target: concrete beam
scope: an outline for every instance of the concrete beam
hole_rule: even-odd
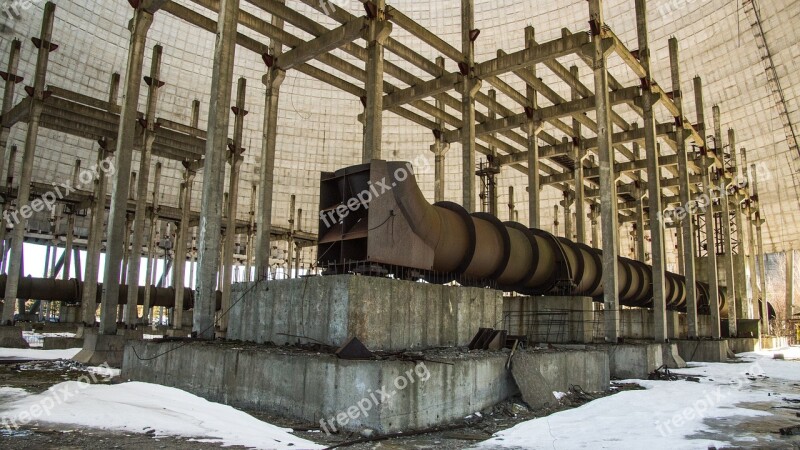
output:
[[[498,75],[542,63],[548,60],[579,52],[583,46],[589,43],[589,35],[585,33],[578,33],[570,36],[564,37],[515,52],[476,65],[474,71],[475,76],[479,78]]]
[[[405,89],[399,90],[385,96],[383,106],[384,110],[390,110],[398,106],[413,102],[413,101],[436,95],[456,88],[462,77],[459,73],[448,73],[438,78],[417,84]]]
[[[311,40],[296,46],[284,54],[276,58],[276,66],[284,70],[288,70],[313,59],[322,54],[327,53],[339,47],[360,37],[362,33],[369,25],[369,21],[365,18],[357,18],[337,28],[331,30]]]

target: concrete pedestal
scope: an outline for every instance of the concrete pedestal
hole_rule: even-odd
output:
[[[647,379],[650,373],[665,365],[672,369],[686,367],[685,361],[679,356],[677,346],[672,343],[636,342],[621,344],[605,345],[601,347],[608,353],[611,376],[616,379]]]
[[[22,328],[14,326],[0,326],[0,347],[11,348],[29,348],[29,344],[24,340],[22,333]]]
[[[455,421],[505,400],[519,391],[505,366],[508,354],[497,352],[475,352],[453,355],[434,353],[425,357],[442,363],[426,362],[423,366],[411,361],[389,360],[342,360],[331,354],[322,354],[248,344],[216,342],[167,342],[130,341],[126,346],[122,378],[177,387],[210,400],[248,409],[263,411],[316,424],[324,422],[329,431],[333,426],[340,430],[357,431],[368,428],[379,434],[425,429]],[[383,398],[379,393],[382,388],[391,397]],[[561,367],[562,373],[569,373],[569,367]],[[362,406],[367,413],[359,411]]]
[[[120,335],[107,335],[99,334],[96,329],[84,328],[83,349],[72,358],[74,361],[91,366],[98,366],[105,363],[112,367],[121,367],[126,340],[127,341],[131,339],[124,334]]]
[[[674,342],[678,345],[679,352],[682,358],[687,361],[702,362],[726,362],[728,359],[728,340],[678,340]]]
[[[166,336],[171,337],[184,338],[191,337],[192,329],[191,327],[185,327],[180,329],[170,329],[166,330]]]
[[[512,363],[512,373],[524,401],[531,407],[536,409],[558,403],[553,392],[567,392],[571,385],[579,385],[585,392],[601,392],[607,390],[610,385],[609,358],[605,351],[587,350],[562,351],[523,351],[515,354]]]
[[[271,281],[261,284],[249,291],[250,284],[237,284],[232,287],[234,298],[245,295],[230,311],[227,339],[259,343],[321,343],[337,347],[355,335],[371,350],[393,351],[467,345],[480,328],[498,328],[502,323],[503,303],[502,292],[489,289],[446,286],[382,278],[350,275],[340,275]]]
[[[527,336],[529,343],[593,343],[594,331],[593,327],[595,322],[592,299],[588,297],[542,297],[507,297],[503,299],[504,321],[504,328],[512,335],[518,335]]]

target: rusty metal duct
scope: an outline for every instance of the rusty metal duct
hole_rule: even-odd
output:
[[[58,301],[75,304],[79,303],[82,297],[83,283],[74,279],[66,280],[44,278],[22,277],[19,283],[18,298],[51,301]],[[150,298],[151,306],[158,307],[174,307],[175,288],[158,288],[150,285]],[[194,292],[189,288],[184,288],[184,310],[192,309],[194,304]],[[127,304],[127,285],[121,285],[118,304]],[[141,286],[138,289],[137,304],[143,306],[145,287]],[[4,273],[0,278],[0,292],[4,291],[7,277]],[[217,291],[216,309],[219,310],[221,306],[221,292]],[[98,284],[97,299],[99,304],[102,293],[102,284]]]
[[[409,163],[374,160],[370,163],[344,168],[333,173],[323,173],[321,178],[318,264],[330,273],[354,272],[378,275],[393,274],[398,277],[440,283],[456,281],[463,285],[487,286],[528,295],[587,296],[602,301],[602,251],[514,222],[503,222],[486,213],[469,214],[461,205],[443,201],[432,206],[423,196]],[[652,268],[644,263],[619,257],[619,298],[622,305],[633,307],[652,307]],[[685,277],[668,272],[666,282],[668,309],[685,310],[686,296]],[[708,314],[708,285],[698,285],[699,311]]]

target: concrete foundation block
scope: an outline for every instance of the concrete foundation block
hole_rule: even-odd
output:
[[[249,284],[237,284],[233,286],[234,296],[245,295],[244,299],[231,308],[227,339],[259,343],[273,342],[279,344],[320,342],[337,348],[353,336],[357,337],[371,350],[398,351],[404,349],[422,349],[438,347],[467,346],[479,328],[496,327],[502,323],[503,311],[502,292],[490,289],[444,286],[383,278],[349,275],[269,281],[251,289]]]
[[[649,374],[660,367],[664,365],[663,350],[661,345],[656,343],[634,343],[630,344],[614,344],[603,346],[609,355],[610,372],[611,376],[617,379],[647,379]]]
[[[105,363],[112,367],[121,367],[125,346],[125,342],[129,340],[125,335],[108,335],[100,334],[94,329],[84,329],[84,342],[82,350],[72,358],[74,361],[91,366],[98,366]]]
[[[29,348],[29,345],[23,337],[23,329],[16,326],[0,326],[0,347],[11,348]]]
[[[45,337],[43,340],[43,349],[48,350],[79,348],[83,348],[84,338],[58,337]]]
[[[447,364],[427,363],[421,366],[411,361],[373,360],[359,361],[339,359],[331,354],[296,352],[286,349],[218,342],[208,343],[128,341],[121,376],[127,379],[161,384],[182,389],[210,400],[248,409],[267,412],[320,425],[329,430],[359,431],[368,427],[379,434],[425,429],[459,420],[468,415],[494,405],[518,393],[516,386],[505,366],[508,357],[505,353],[489,352],[463,354],[452,357],[438,355],[434,358]],[[359,405],[368,408],[368,415],[358,412]],[[391,396],[385,399],[377,393],[382,389]],[[150,361],[144,359],[162,355]]]
[[[679,354],[685,361],[702,362],[726,362],[728,359],[728,340],[678,340],[674,342],[678,345]]]
[[[593,307],[593,300],[588,297],[558,297],[539,296],[535,297],[507,297],[503,299],[504,325],[510,334],[527,336],[530,343],[592,343],[594,332],[593,326],[595,321]]]
[[[761,341],[756,338],[728,338],[727,340],[730,350],[735,354],[759,351],[761,350]]]
[[[789,341],[787,337],[783,336],[761,336],[761,346],[762,350],[773,350],[785,348],[789,346]]]
[[[659,344],[663,347],[662,348],[663,361],[666,366],[671,369],[678,369],[687,367],[686,361],[680,354],[679,348],[677,344],[672,342],[670,343]]]
[[[609,357],[604,351],[590,350],[583,351],[524,351],[516,353],[512,362],[512,374],[525,402],[530,406],[535,409],[558,403],[553,392],[567,392],[571,385],[579,385],[585,392],[598,392],[607,390],[610,385]]]
[[[170,337],[183,338],[191,337],[192,329],[191,327],[184,327],[179,329],[170,329],[166,330],[166,336]]]

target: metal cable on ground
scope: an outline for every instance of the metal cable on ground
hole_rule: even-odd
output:
[[[229,308],[220,314],[218,318],[208,327],[200,331],[201,334],[216,326],[221,318],[229,313],[231,309],[244,299],[246,295],[262,282],[267,280],[266,277],[254,282],[249,288],[245,290],[237,300],[231,304]],[[139,355],[135,346],[132,347],[134,354],[139,361],[150,361],[154,360],[191,343],[197,342],[195,339],[183,341],[181,344],[171,349],[152,357],[144,358]]]

